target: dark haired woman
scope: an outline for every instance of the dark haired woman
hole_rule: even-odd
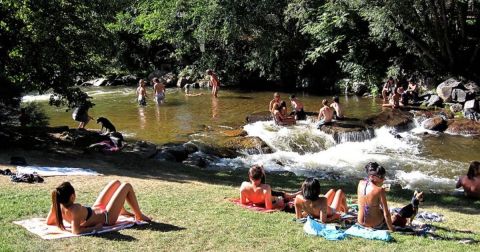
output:
[[[301,192],[298,192],[294,194],[283,192],[272,191],[270,185],[266,184],[265,178],[266,178],[264,170],[262,166],[258,165],[253,165],[249,170],[248,174],[250,182],[244,181],[240,188],[240,195],[241,203],[245,205],[251,203],[263,206],[267,209],[275,209],[280,208],[284,206],[284,202],[276,200],[276,196],[281,196],[285,200],[289,200],[295,197],[295,196]]]
[[[359,209],[357,222],[365,227],[369,227],[377,229],[383,229],[386,225],[390,231],[395,231],[392,222],[391,215],[389,211],[385,191],[382,187],[385,177],[386,170],[381,166],[374,162],[370,162],[365,167],[368,177],[365,179],[359,182],[357,190]]]
[[[456,188],[463,187],[466,196],[469,197],[473,198],[480,199],[480,162],[478,161],[473,161],[470,165],[466,176],[464,176],[460,177],[456,185]]]
[[[311,177],[306,179],[302,186],[302,195],[297,195],[295,199],[295,208],[296,218],[298,219],[309,215],[315,218],[319,218],[322,223],[324,223],[340,218],[338,212],[347,212],[348,209],[345,195],[341,189],[337,190],[331,189],[324,196],[320,196],[320,181],[316,178]]]
[[[121,183],[117,180],[109,183],[100,194],[92,207],[88,207],[75,203],[76,195],[73,186],[68,182],[63,183],[52,192],[52,206],[46,221],[47,225],[57,225],[60,229],[65,230],[63,220],[69,222],[72,228],[71,232],[75,234],[88,233],[98,230],[104,225],[114,225],[120,214],[127,215],[133,215],[136,220],[150,221],[150,219],[141,212],[138,203],[136,196],[131,184],[127,183]],[[135,214],[128,213],[124,208],[125,200]]]

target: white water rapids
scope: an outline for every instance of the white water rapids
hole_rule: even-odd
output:
[[[301,123],[291,127],[280,127],[271,122],[262,122],[248,124],[244,128],[250,136],[258,136],[273,149],[274,153],[268,154],[248,155],[232,159],[222,159],[217,165],[225,167],[247,167],[253,164],[263,164],[266,169],[272,171],[284,170],[303,175],[310,175],[328,179],[342,179],[347,180],[365,177],[364,167],[369,161],[376,161],[387,169],[387,179],[400,184],[403,188],[442,191],[450,191],[454,189],[455,183],[455,178],[446,178],[440,175],[462,166],[461,162],[430,158],[422,150],[422,140],[419,135],[425,131],[416,122],[412,130],[400,133],[401,138],[396,137],[389,128],[383,127],[374,131],[374,137],[361,142],[343,142],[336,144],[333,138],[317,129],[314,123],[308,122]]]

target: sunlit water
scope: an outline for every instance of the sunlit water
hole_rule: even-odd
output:
[[[243,127],[252,136],[258,136],[276,152],[269,154],[247,155],[232,159],[219,159],[212,167],[229,169],[249,166],[255,163],[263,164],[268,170],[286,170],[305,175],[312,175],[332,179],[356,179],[364,176],[363,166],[370,161],[375,161],[386,167],[388,179],[399,183],[407,188],[416,189],[453,190],[456,177],[465,174],[470,161],[479,159],[480,139],[476,137],[453,136],[429,131],[429,135],[424,135],[425,130],[416,122],[412,123],[409,131],[399,133],[403,138],[397,139],[390,133],[392,129],[384,127],[376,130],[374,138],[361,142],[351,142],[335,143],[332,137],[316,129],[313,122],[301,122],[291,127],[279,127],[270,122],[258,122],[245,125],[245,119],[248,114],[267,110],[272,96],[272,92],[252,92],[221,90],[218,99],[212,98],[207,90],[194,90],[193,94],[204,94],[197,96],[186,96],[180,89],[167,89],[166,104],[158,106],[153,102],[151,91],[146,108],[137,105],[134,88],[123,87],[86,88],[96,106],[88,112],[95,118],[101,116],[109,118],[120,132],[130,138],[148,140],[159,144],[190,141],[194,135],[209,126]],[[340,101],[349,117],[364,118],[379,113],[382,109],[377,99],[352,97],[341,97]],[[75,127],[76,123],[71,118],[71,113],[59,108],[45,106],[53,126],[64,125]],[[323,97],[299,93],[297,95],[304,103],[307,111],[318,111]],[[49,96],[24,96],[24,101],[39,101],[46,105]],[[100,128],[93,121],[86,128]],[[288,94],[281,94],[286,101]]]

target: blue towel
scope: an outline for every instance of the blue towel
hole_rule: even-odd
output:
[[[303,228],[305,232],[306,233],[311,235],[320,236],[321,236],[328,240],[341,240],[345,239],[346,236],[344,232],[340,230],[337,230],[335,226],[322,224],[316,221],[310,217],[307,217],[307,221],[305,223]]]
[[[392,240],[392,235],[391,237],[390,233],[385,230],[376,230],[368,228],[366,228],[356,224],[351,227],[345,231],[346,236],[347,235],[354,236],[368,239],[377,240],[387,241],[388,242]]]

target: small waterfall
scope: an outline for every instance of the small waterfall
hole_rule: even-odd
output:
[[[373,129],[372,128],[368,128],[366,129],[361,131],[343,132],[338,133],[334,135],[334,138],[336,143],[357,142],[361,142],[372,139],[375,137],[375,133]]]

